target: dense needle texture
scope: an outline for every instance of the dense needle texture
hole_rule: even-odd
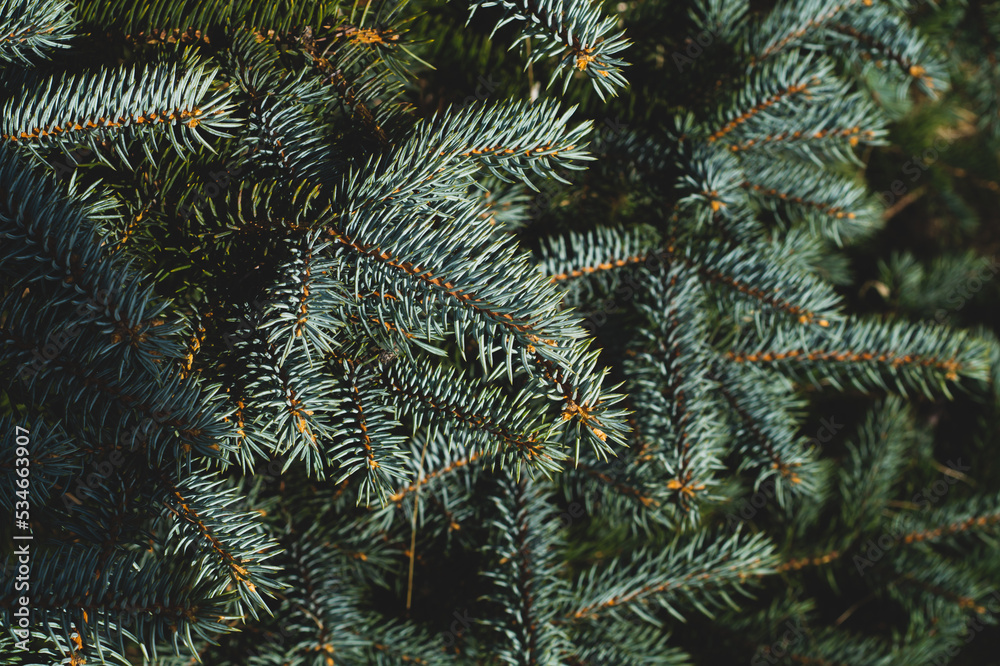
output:
[[[994,332],[998,234],[981,216],[997,204],[1000,2],[636,0],[603,4],[580,0],[345,0],[0,0],[0,661],[4,664],[131,664],[237,666],[442,665],[982,664],[989,637],[967,647],[1000,613],[1000,473],[995,462],[999,345]]]

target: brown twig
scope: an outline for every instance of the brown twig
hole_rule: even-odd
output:
[[[409,565],[406,608],[408,612],[411,607],[415,559],[415,545],[417,529],[417,516],[420,486],[414,490],[414,505],[411,526],[411,537],[409,557]],[[422,450],[418,471],[418,475],[423,473],[423,467],[428,440],[426,437],[424,443]]]

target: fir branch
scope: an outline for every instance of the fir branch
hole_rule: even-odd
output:
[[[226,606],[232,595],[218,596],[210,592],[211,582],[204,579],[193,569],[177,560],[144,563],[133,553],[118,553],[97,573],[100,551],[79,545],[60,547],[48,553],[35,553],[32,570],[35,592],[32,597],[35,623],[50,632],[61,631],[65,645],[83,645],[82,639],[72,640],[70,626],[75,625],[87,642],[85,655],[94,655],[96,645],[109,652],[118,644],[118,654],[124,654],[123,632],[127,623],[129,635],[135,637],[148,655],[155,658],[158,644],[180,638],[194,652],[194,637],[203,638],[211,631],[232,631],[224,622],[229,618]],[[9,583],[0,594],[0,606],[6,616],[15,601],[14,576],[4,576]],[[11,562],[9,557],[5,563],[5,570],[10,570]],[[92,592],[89,588],[96,579],[98,583]]]
[[[428,471],[417,480],[403,488],[401,488],[388,497],[388,501],[396,503],[399,506],[407,494],[415,491],[421,487],[434,481],[439,477],[443,476],[469,465],[485,455],[481,452],[472,452],[468,456],[454,460],[441,467]]]
[[[254,516],[252,512],[241,514],[219,508],[232,503],[234,492],[222,490],[223,481],[213,481],[205,475],[191,475],[176,483],[165,474],[159,476],[165,492],[163,502],[168,511],[198,537],[191,540],[199,545],[194,548],[205,552],[213,559],[239,593],[241,613],[248,612],[256,619],[256,607],[267,608],[260,593],[270,594],[283,586],[269,577],[278,567],[263,562],[275,555],[276,544],[264,535],[263,531],[247,520]],[[179,554],[187,550],[188,538],[183,537],[171,548]],[[227,581],[217,583],[217,594],[230,589]]]
[[[607,567],[592,568],[579,576],[574,585],[575,604],[565,617],[572,622],[594,621],[606,613],[620,617],[623,613],[631,610],[648,621],[655,621],[649,612],[658,606],[683,622],[678,606],[683,601],[694,601],[697,592],[696,608],[710,616],[709,605],[722,606],[724,602],[735,608],[734,604],[720,588],[730,587],[745,594],[742,586],[747,580],[771,572],[773,562],[772,547],[760,534],[748,539],[734,538],[722,543],[704,544],[703,533],[683,546],[677,540],[660,555],[653,556],[646,552],[637,552],[632,562],[616,560]],[[605,590],[596,593],[590,590]]]
[[[124,158],[121,141],[124,137],[140,131],[147,133],[156,129],[163,130],[176,150],[195,150],[192,139],[205,146],[209,145],[203,135],[228,136],[225,131],[237,125],[230,117],[233,107],[228,90],[208,95],[216,71],[192,61],[185,70],[155,66],[106,70],[99,73],[51,77],[40,85],[32,95],[8,101],[0,112],[0,138],[8,143],[44,146],[82,143],[104,159],[101,142],[118,137],[118,154]]]
[[[509,22],[520,20],[528,23],[518,41],[536,39],[536,49],[528,55],[528,67],[546,57],[560,56],[559,66],[565,71],[564,91],[575,72],[584,72],[590,79],[595,89],[603,99],[605,93],[617,94],[616,87],[626,85],[619,68],[629,64],[614,56],[630,45],[621,32],[610,34],[618,22],[613,18],[603,16],[599,5],[592,5],[586,0],[473,0],[470,4],[470,19],[477,9],[502,5],[506,11],[504,17],[498,22],[494,32]],[[557,71],[550,81],[549,85],[556,80]]]
[[[953,331],[940,327],[918,326],[905,322],[846,318],[826,329],[811,329],[804,338],[778,329],[771,341],[755,345],[753,351],[745,347],[726,352],[726,356],[736,363],[750,363],[779,368],[793,378],[816,384],[825,381],[838,385],[851,384],[860,390],[884,389],[893,388],[901,393],[915,390],[929,396],[939,392],[950,396],[947,382],[957,382],[962,375],[974,380],[985,381],[989,344],[962,331]],[[816,373],[822,367],[827,373],[822,381]]]
[[[0,60],[13,63],[22,62],[30,65],[32,56],[43,58],[49,56],[51,51],[68,48],[73,37],[73,33],[76,23],[72,18],[71,5],[61,0],[1,0],[0,5]]]
[[[833,20],[860,5],[869,6],[873,5],[873,0],[844,0],[832,5],[812,0],[785,0],[771,12],[758,28],[751,32],[752,38],[747,47],[755,61],[763,61],[799,44],[805,38],[812,34],[820,31]]]
[[[282,34],[307,26],[318,26],[324,18],[334,13],[333,6],[321,0],[302,2],[283,0],[263,4],[249,0],[211,0],[194,4],[162,2],[148,3],[137,0],[110,0],[105,2],[84,2],[79,9],[81,19],[84,23],[105,29],[114,28],[124,34],[153,33],[174,28],[185,30],[192,27],[206,33],[211,27],[226,25]]]
[[[374,496],[383,504],[387,501],[386,496],[398,482],[406,478],[402,463],[409,457],[403,446],[405,438],[394,432],[399,424],[392,407],[388,404],[389,394],[378,386],[380,379],[376,374],[380,368],[363,367],[359,364],[343,361],[344,425],[329,452],[330,460],[338,464],[341,474],[334,482],[338,483],[359,472],[362,479],[358,492],[358,503],[370,504]]]
[[[503,480],[500,485],[499,492],[491,498],[496,506],[495,532],[496,538],[490,549],[497,558],[497,565],[486,575],[495,585],[489,596],[490,600],[507,609],[502,618],[491,623],[496,631],[502,632],[509,646],[498,654],[503,663],[520,666],[556,664],[558,655],[571,649],[565,627],[555,622],[559,610],[554,602],[564,593],[567,585],[558,575],[559,560],[552,545],[559,543],[556,522],[545,499],[546,486],[532,482]]]
[[[491,455],[514,462],[520,467],[522,460],[549,469],[556,469],[563,456],[549,438],[552,427],[541,422],[537,411],[522,407],[525,395],[515,400],[505,399],[499,387],[480,382],[470,383],[455,372],[422,364],[416,368],[404,369],[397,366],[389,369],[384,376],[385,387],[393,396],[410,400],[414,406],[433,418],[444,418],[468,428],[472,437]]]

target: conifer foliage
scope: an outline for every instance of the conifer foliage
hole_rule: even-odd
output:
[[[934,8],[904,0],[627,2],[604,6],[584,0],[475,0],[465,7],[429,2],[0,0],[0,489],[5,557],[0,585],[0,655],[10,664],[491,664],[936,663],[969,633],[967,619],[996,623],[989,599],[1000,561],[990,548],[1000,519],[1000,488],[956,486],[930,507],[911,491],[976,477],[968,465],[938,463],[925,412],[952,401],[994,411],[1000,347],[993,333],[896,311],[866,312],[856,300],[851,259],[884,237],[885,207],[864,183],[863,168],[913,102],[940,99],[960,71],[980,112],[995,115],[996,99],[945,43],[910,19],[967,21],[963,2]],[[503,81],[462,104],[464,98],[487,73]],[[850,619],[858,609],[889,618],[876,628]],[[19,567],[28,543],[29,587]],[[992,142],[996,120],[979,123]]]

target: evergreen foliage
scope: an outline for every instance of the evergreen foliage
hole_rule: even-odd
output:
[[[1000,3],[788,0],[591,3],[587,0],[477,0],[468,5],[387,0],[376,3],[0,0],[0,526],[5,555],[0,583],[0,652],[4,664],[146,663],[275,666],[282,664],[909,664],[979,663],[963,646],[998,618],[1000,471],[994,460],[1000,353],[991,309],[1000,240],[980,221],[1000,190],[996,41],[1000,35]],[[30,588],[18,576],[24,544],[30,544]],[[905,213],[924,224],[912,234],[898,222]],[[969,177],[991,200],[957,182]],[[25,596],[30,627],[18,629]]]

